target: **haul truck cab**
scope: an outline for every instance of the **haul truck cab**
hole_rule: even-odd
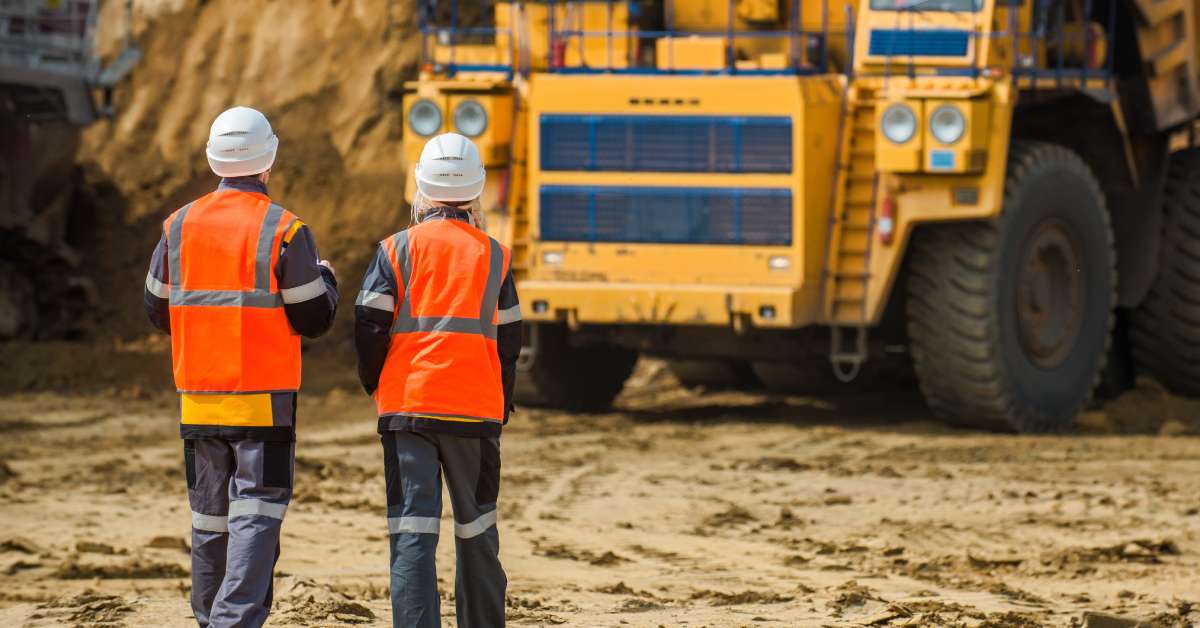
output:
[[[1063,429],[1090,400],[1103,374],[1134,363],[1182,394],[1200,393],[1200,270],[1195,269],[1200,209],[1189,195],[1200,159],[1190,148],[1168,153],[1200,111],[1196,6],[1183,0],[700,0],[658,2],[543,2],[434,4],[421,14],[426,64],[406,95],[406,151],[413,162],[427,136],[453,129],[477,139],[489,170],[489,231],[513,247],[529,341],[522,365],[524,397],[572,410],[598,410],[612,403],[641,353],[671,357],[685,383],[713,376],[796,390],[876,372],[892,361],[910,365],[931,408],[949,421],[1026,432]]]

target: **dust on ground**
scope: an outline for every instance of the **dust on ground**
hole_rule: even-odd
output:
[[[932,421],[913,394],[812,399],[739,392],[698,392],[681,389],[652,361],[642,366],[612,413],[589,416],[523,408],[506,430],[500,512],[503,562],[510,578],[508,613],[512,625],[637,626],[877,625],[1062,626],[1093,610],[1181,627],[1200,621],[1200,443],[1188,421],[1148,419],[1135,429],[1126,407],[1145,417],[1169,414],[1180,401],[1158,396],[1152,383],[1083,418],[1082,435],[1028,437],[953,430]],[[194,626],[187,601],[189,517],[171,394],[116,389],[72,396],[30,390],[0,397],[0,625]],[[388,625],[387,552],[381,453],[370,403],[348,380],[330,381],[302,396],[295,499],[284,528],[273,625]],[[453,532],[446,512],[439,556],[444,622],[453,626]],[[141,345],[140,349],[165,368],[165,353]]]

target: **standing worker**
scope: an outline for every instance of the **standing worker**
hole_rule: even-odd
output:
[[[295,412],[301,377],[300,335],[317,338],[331,327],[338,301],[333,267],[319,257],[311,232],[298,218],[268,198],[267,185],[279,142],[264,114],[251,108],[235,107],[220,114],[212,124],[206,153],[211,170],[223,179],[216,190],[174,212],[164,224],[145,285],[145,308],[155,326],[171,335],[174,378],[181,396],[181,425],[189,500],[192,512],[192,608],[200,627],[259,627],[266,621],[272,602],[273,569],[279,554],[280,529],[291,495],[294,462]]]
[[[407,628],[435,628],[441,625],[435,564],[444,471],[454,512],[457,562],[456,589],[457,625],[461,628],[503,627],[507,579],[500,563],[496,513],[500,468],[499,436],[510,411],[516,363],[521,345],[521,316],[507,248],[485,234],[479,199],[486,178],[477,147],[464,136],[451,133],[434,137],[425,145],[415,172],[418,191],[412,207],[411,227],[384,240],[366,273],[355,310],[359,376],[366,391],[375,397],[385,464],[393,626]]]

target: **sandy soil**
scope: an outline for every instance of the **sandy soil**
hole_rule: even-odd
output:
[[[1180,421],[1158,426],[1155,434],[1115,435],[1131,428],[1102,412],[1084,416],[1081,436],[1021,437],[954,430],[932,422],[917,400],[893,394],[815,400],[729,392],[701,394],[680,389],[654,365],[642,368],[612,414],[578,417],[540,410],[522,410],[505,434],[501,508],[503,559],[510,578],[509,617],[513,625],[634,626],[966,625],[1014,626],[1069,625],[1088,609],[1153,620],[1169,626],[1196,625],[1200,617],[1200,445]],[[0,398],[0,625],[193,626],[187,601],[189,518],[171,396],[136,388],[72,397],[27,391]],[[302,398],[295,501],[285,525],[273,625],[387,625],[388,615],[382,462],[370,404],[347,383]],[[446,625],[453,625],[453,542],[446,512],[439,559]],[[1141,415],[1162,413],[1143,397]],[[1136,405],[1134,396],[1109,408]]]

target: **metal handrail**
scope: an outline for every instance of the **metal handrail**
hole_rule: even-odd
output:
[[[35,69],[49,69],[90,75],[99,72],[99,62],[93,53],[92,36],[97,18],[98,2],[64,1],[61,8],[55,8],[36,0],[0,0],[0,62]]]
[[[828,28],[828,0],[822,0],[822,26],[816,30],[801,30],[799,20],[801,0],[794,3],[789,28],[773,30],[735,30],[732,0],[728,23],[723,31],[695,31],[675,29],[669,2],[665,17],[666,29],[648,30],[615,28],[614,9],[620,4],[629,7],[636,0],[543,0],[548,9],[548,34],[546,67],[552,72],[673,73],[687,74],[708,73],[765,74],[827,72],[830,62],[828,53],[831,34]],[[455,60],[455,48],[463,38],[477,37],[486,40],[506,36],[513,40],[519,27],[515,17],[509,28],[463,26],[459,24],[459,0],[450,2],[450,25],[435,25],[429,4],[423,2],[418,12],[418,31],[421,37],[423,65],[433,65],[451,75],[469,67]],[[673,58],[674,47],[668,47],[668,69],[639,66],[635,53],[636,46],[623,43],[684,37],[721,38],[726,40],[726,63],[722,70],[693,70],[676,68]],[[767,70],[738,68],[734,45],[735,39],[755,39],[775,38],[787,41],[787,67]],[[568,66],[555,62],[554,55],[573,40],[583,42],[592,38],[605,40],[604,64],[599,66],[578,65]],[[607,27],[603,30],[588,30],[579,25],[561,24],[556,9],[563,6],[604,3],[607,9]],[[510,51],[499,63],[479,69],[514,72],[519,71],[516,51]],[[435,48],[449,48],[450,59],[443,64],[435,57]],[[618,57],[615,49],[619,44],[627,47],[624,65],[613,63]],[[803,60],[803,52],[808,49],[819,50],[819,59]],[[480,11],[494,8],[494,1],[479,0]],[[512,3],[523,13],[524,1]]]
[[[613,12],[619,3],[628,9],[636,0],[542,0],[548,11],[548,28],[545,64],[548,72],[635,74],[811,74],[831,72],[830,41],[838,36],[852,42],[852,30],[840,33],[830,31],[828,0],[821,0],[821,27],[807,31],[800,20],[802,0],[793,1],[788,28],[765,30],[734,30],[734,2],[730,0],[725,29],[704,31],[679,30],[675,26],[673,4],[667,1],[663,29],[615,28]],[[893,76],[893,58],[908,76],[927,74],[979,77],[992,76],[995,70],[1007,71],[1018,84],[1027,77],[1029,89],[1042,86],[1037,79],[1054,78],[1054,89],[1091,87],[1097,78],[1111,89],[1114,80],[1116,39],[1116,2],[1110,2],[1106,35],[1107,57],[1101,65],[1084,58],[1077,64],[1068,61],[1065,48],[1078,43],[1085,56],[1094,35],[1088,25],[1095,1],[1085,0],[1080,32],[1064,33],[1065,13],[1061,10],[1054,16],[1048,15],[1048,4],[1038,3],[1033,11],[1041,16],[1039,29],[1019,33],[1014,19],[1004,31],[981,31],[979,27],[965,30],[972,58],[967,66],[917,65],[914,53],[889,55],[884,69],[860,72],[861,76]],[[456,60],[454,48],[464,39],[508,37],[515,49],[525,2],[514,2],[515,11],[509,28],[461,26],[458,0],[451,0],[449,26],[432,25],[432,13],[425,2],[419,14],[424,62],[437,63],[430,46],[449,48],[449,62],[437,66],[449,74],[471,70],[519,73],[518,50],[509,50],[493,64],[469,64]],[[692,37],[725,39],[725,66],[719,69],[682,69],[674,62],[675,46],[666,47],[666,64],[642,65],[635,51],[646,41]],[[738,39],[786,39],[786,66],[779,68],[739,68],[734,44]],[[587,29],[583,24],[561,23],[556,8],[586,4],[607,6],[606,29]],[[1014,51],[1011,67],[998,68],[984,67],[976,55],[981,38],[1010,41]],[[911,18],[916,9],[897,11],[897,30],[920,32]],[[583,52],[571,66],[554,57],[574,41]],[[1043,63],[1026,68],[1019,53],[1026,43]],[[1045,33],[1048,27],[1060,33],[1058,49],[1049,55]],[[605,50],[584,48],[588,40],[604,40]],[[494,10],[494,0],[479,0],[480,11]],[[620,56],[616,46],[624,46],[624,63],[614,63]],[[598,57],[605,60],[599,64],[587,64]],[[1049,26],[1049,18],[1054,17],[1057,28]],[[842,70],[849,75],[851,67]]]

